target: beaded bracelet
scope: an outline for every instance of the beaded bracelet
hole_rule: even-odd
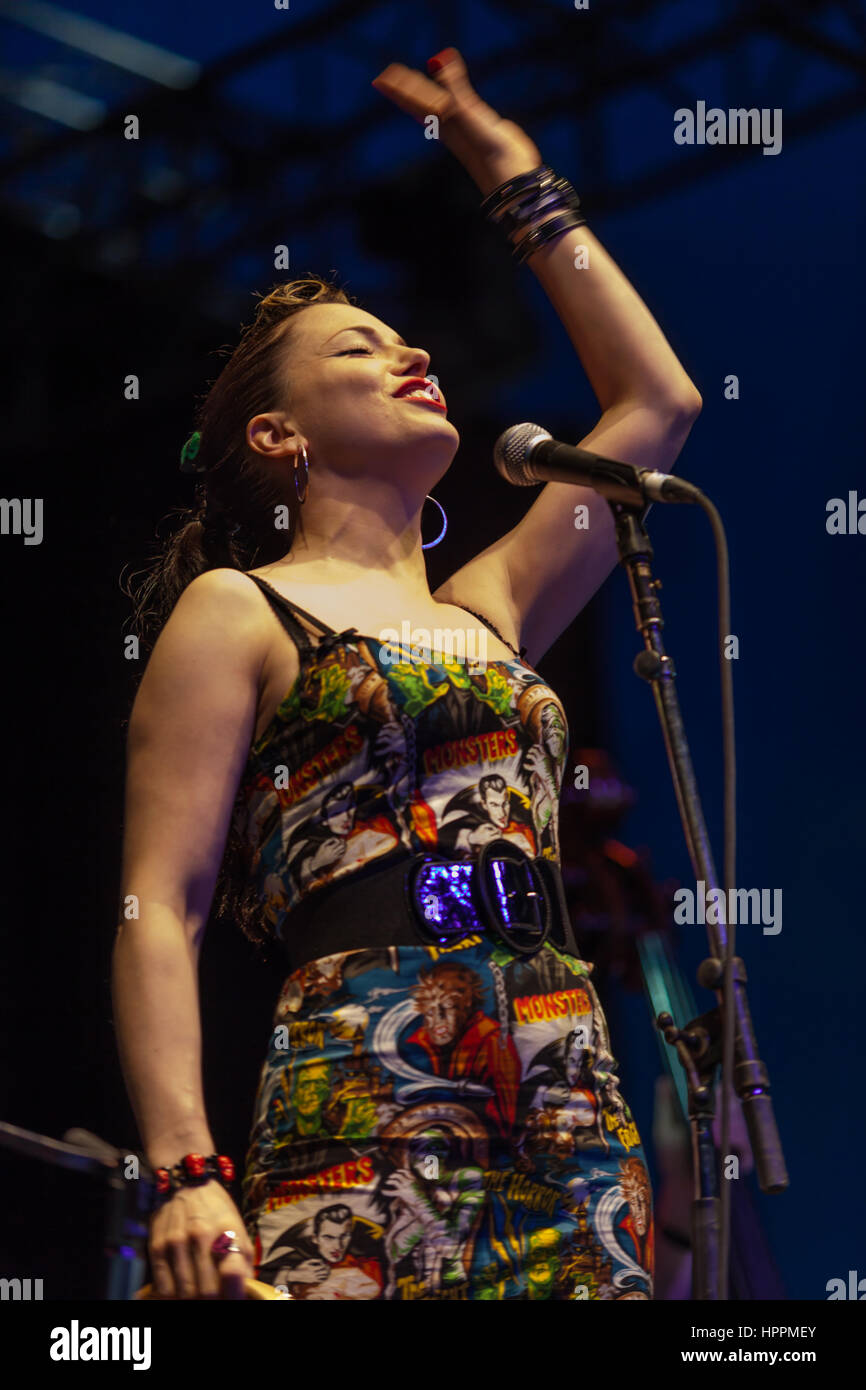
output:
[[[154,1170],[155,1181],[154,1206],[160,1205],[183,1187],[202,1185],[213,1178],[227,1189],[235,1177],[235,1168],[231,1159],[226,1156],[216,1154],[206,1157],[197,1153],[189,1153],[170,1169],[161,1167]]]

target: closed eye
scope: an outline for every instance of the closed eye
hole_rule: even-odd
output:
[[[372,355],[372,350],[367,347],[358,346],[349,349],[343,350],[333,355],[341,356],[339,355],[346,355],[359,352]]]

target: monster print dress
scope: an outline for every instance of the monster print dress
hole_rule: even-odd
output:
[[[605,1020],[586,963],[549,942],[532,957],[515,955],[497,938],[485,933],[448,946],[368,946],[311,959],[283,982],[258,1088],[243,1183],[242,1213],[255,1250],[255,1277],[286,1290],[293,1300],[608,1300],[653,1298],[653,1201],[640,1138],[619,1084]],[[246,844],[267,930],[280,942],[292,940],[294,906],[364,867],[426,852],[469,860],[492,838],[558,862],[557,807],[568,742],[565,714],[555,694],[524,660],[471,661],[328,628],[251,575],[294,640],[300,657],[300,673],[251,753],[237,793],[236,826]]]

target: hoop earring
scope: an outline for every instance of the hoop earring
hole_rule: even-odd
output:
[[[309,462],[305,445],[301,444],[300,450],[295,455],[293,472],[294,484],[297,498],[299,503],[303,504],[307,493],[309,474]],[[298,484],[301,470],[299,466],[299,455],[302,455],[302,464],[304,472],[303,485],[303,492]]]
[[[442,515],[442,529],[436,539],[427,543],[422,543],[422,551],[439,544],[446,534],[448,522],[446,514],[442,506],[434,496],[428,494],[425,500],[429,500],[435,503]]]

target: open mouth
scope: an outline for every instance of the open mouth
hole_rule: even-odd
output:
[[[437,409],[444,413],[446,408],[444,404],[430,396],[412,393],[400,399],[410,400],[415,403],[419,403],[433,406]]]
[[[443,412],[447,409],[441,392],[436,384],[425,379],[415,378],[405,383],[395,394],[397,398],[433,406]]]

